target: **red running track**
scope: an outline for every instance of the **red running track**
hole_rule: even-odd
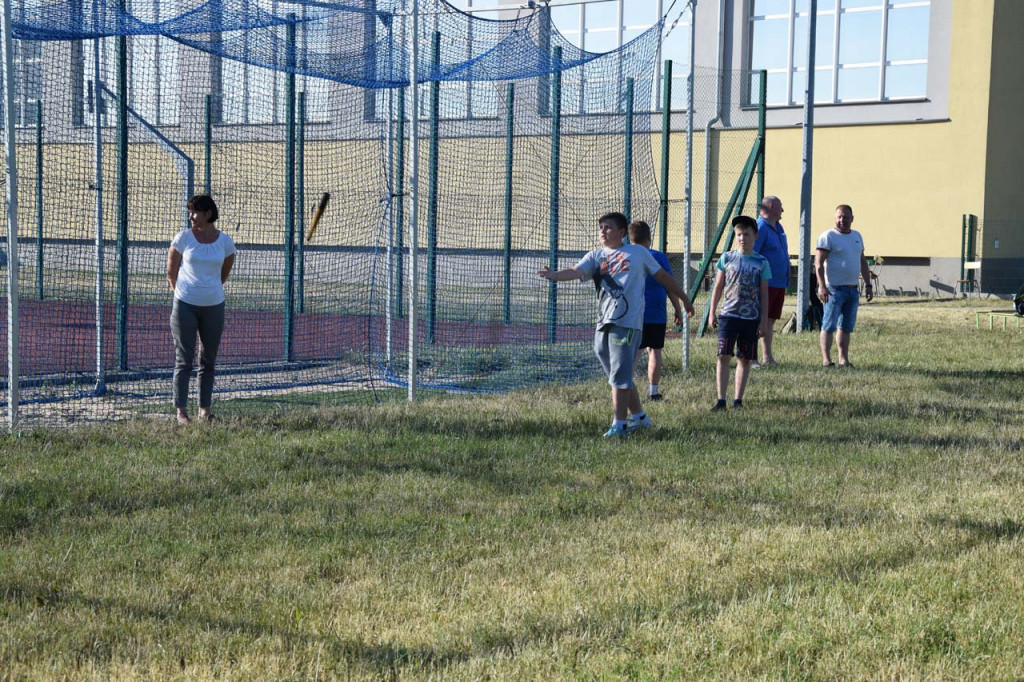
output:
[[[19,301],[19,355],[21,376],[92,372],[95,368],[96,339],[95,304],[91,302],[48,300]],[[306,313],[295,315],[293,361],[329,361],[342,358],[359,365],[359,355],[369,364],[370,354],[383,354],[386,321],[380,316],[341,314]],[[224,334],[218,356],[218,365],[281,362],[284,358],[284,315],[281,311],[227,310]],[[174,349],[169,325],[170,305],[132,305],[127,312],[127,366],[133,370],[168,369],[173,365]],[[434,344],[456,347],[484,347],[547,343],[547,326],[542,324],[506,324],[488,321],[438,321]],[[104,366],[110,369],[116,368],[116,310],[113,304],[104,307]],[[559,327],[558,342],[577,342],[592,338],[592,327]],[[405,320],[397,320],[392,329],[393,347],[400,352],[407,347],[408,334]],[[7,300],[0,300],[0,328],[7,329]],[[0,345],[0,364],[7,365],[7,343]]]

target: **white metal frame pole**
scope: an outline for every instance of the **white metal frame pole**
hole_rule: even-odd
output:
[[[689,64],[687,78],[687,109],[685,187],[684,191],[686,208],[684,230],[684,253],[683,286],[684,292],[689,296],[690,286],[692,215],[692,175],[694,108],[694,76],[696,9],[698,0],[689,0],[690,18]],[[683,319],[683,369],[688,371],[690,367],[690,318],[684,314]]]
[[[813,140],[814,126],[814,98],[817,0],[810,0],[808,28],[808,39],[807,72],[804,108],[803,145],[800,220],[800,243],[798,269],[797,310],[797,331],[803,330],[804,314],[809,303],[810,247],[811,215],[812,211]]]
[[[19,406],[20,402],[18,340],[18,270],[19,266],[18,249],[17,173],[14,104],[14,67],[11,0],[4,0],[0,18],[2,37],[0,41],[4,73],[4,84],[6,185],[6,209],[8,244],[7,288],[8,292],[7,330],[8,356],[8,402],[7,419],[10,432],[15,432],[19,424]]]
[[[387,166],[386,175],[389,188],[390,200],[388,204],[388,229],[386,247],[387,278],[385,314],[386,363],[390,371],[393,361],[392,336],[393,332],[394,274],[395,265],[394,250],[395,226],[395,167],[395,124],[394,107],[396,88],[390,88],[386,91],[388,95],[387,110]],[[388,79],[393,78],[394,30],[395,17],[393,16],[388,28]],[[398,197],[399,202],[403,199]]]
[[[419,234],[418,223],[419,119],[419,0],[411,0],[412,15],[410,75],[411,104],[410,147],[411,165],[409,181],[410,205],[410,248],[408,324],[409,334],[408,400],[412,402],[416,399],[418,354],[417,331],[418,268]]]
[[[95,168],[95,243],[96,277],[95,281],[96,373],[95,394],[102,395],[105,391],[105,377],[103,361],[104,335],[104,281],[103,202],[102,128],[101,54],[101,38],[97,37],[93,42],[94,76],[93,90],[95,135],[94,146]]]

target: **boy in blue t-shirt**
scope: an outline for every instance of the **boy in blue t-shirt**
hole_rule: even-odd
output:
[[[741,407],[751,361],[756,360],[758,336],[765,334],[769,323],[768,282],[771,278],[771,270],[767,260],[753,250],[758,231],[757,222],[752,218],[740,215],[734,218],[732,224],[738,248],[722,255],[716,266],[717,274],[709,306],[709,322],[718,327],[717,400],[711,411],[725,410],[730,358],[735,353],[737,360],[734,407]],[[716,314],[717,307],[725,291],[721,314]]]
[[[667,323],[666,299],[671,299],[674,309],[674,322],[677,326],[682,324],[682,309],[680,299],[673,293],[668,292],[654,277],[647,275],[645,285],[645,302],[642,337],[640,349],[648,348],[648,399],[655,401],[664,399],[659,390],[660,377],[663,367],[663,352]],[[668,258],[664,253],[651,249],[652,242],[650,225],[643,221],[634,221],[629,226],[630,241],[636,245],[646,247],[654,258],[670,277],[673,273]]]

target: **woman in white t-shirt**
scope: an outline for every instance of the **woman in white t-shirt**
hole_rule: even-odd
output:
[[[208,421],[212,419],[211,410],[215,362],[224,325],[224,285],[233,266],[236,250],[233,240],[214,226],[219,214],[214,200],[209,195],[196,195],[187,204],[191,227],[178,233],[172,242],[168,253],[167,278],[174,294],[170,323],[175,344],[174,401],[178,424],[187,424],[189,420],[187,408],[189,382],[195,354],[197,332],[201,342],[199,378],[199,418]]]

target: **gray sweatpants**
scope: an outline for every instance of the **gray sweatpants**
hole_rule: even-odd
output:
[[[196,306],[175,298],[170,318],[170,325],[175,344],[174,393],[174,407],[186,409],[188,401],[188,388],[196,351],[196,341],[197,331],[201,344],[200,352],[199,383],[199,407],[208,409],[212,403],[215,362],[224,326],[225,303],[212,306]]]

